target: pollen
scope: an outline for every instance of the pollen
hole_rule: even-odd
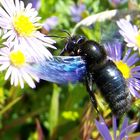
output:
[[[33,32],[37,30],[35,29],[37,29],[31,21],[30,18],[22,14],[19,14],[15,16],[13,21],[13,25],[15,29],[15,30],[18,34],[20,36],[26,36],[24,37],[28,36],[26,37],[32,36]]]
[[[116,61],[115,63],[117,67],[121,72],[122,73],[124,78],[127,79],[131,77],[131,69],[127,64],[120,60],[121,61]]]
[[[139,48],[140,46],[140,30],[139,33],[136,37],[136,43]]]
[[[20,67],[24,65],[26,61],[25,55],[19,50],[17,51],[13,51],[11,52],[9,57],[12,64],[13,65],[17,67]]]

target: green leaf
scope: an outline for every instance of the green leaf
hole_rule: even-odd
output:
[[[78,23],[76,25],[74,29],[72,34],[74,34],[77,29],[81,26],[89,26],[97,22],[103,22],[103,21],[111,19],[117,14],[118,10],[109,10],[111,11],[106,11],[92,15],[89,16],[84,19]]]
[[[86,27],[93,25],[91,24],[95,24],[97,22],[103,22],[109,20],[111,21],[112,20],[116,21],[120,19],[120,18],[124,18],[124,17],[129,15],[132,19],[133,17],[138,15],[139,11],[135,10],[136,11],[132,10],[126,11],[116,10],[116,9],[114,10],[108,10],[95,14],[89,16],[84,19],[75,25],[75,26],[73,30],[72,35],[74,35],[77,29],[82,26],[88,26]]]
[[[54,88],[52,97],[51,101],[50,110],[49,119],[49,123],[50,135],[52,138],[53,133],[54,134],[56,127],[58,123],[58,119],[59,109],[59,94],[61,90],[61,88],[54,84]]]

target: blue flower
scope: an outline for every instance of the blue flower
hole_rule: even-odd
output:
[[[58,18],[56,16],[52,16],[52,17],[46,19],[46,21],[45,21],[43,26],[45,29],[46,30],[49,32],[51,30],[58,24]]]
[[[83,12],[84,12],[86,8],[84,4],[75,5],[77,4],[73,5],[70,7],[70,8],[72,19],[72,21],[77,22],[81,21]]]
[[[126,116],[124,119],[120,130],[119,131],[119,135],[117,135],[118,129],[117,131],[117,126],[116,117],[114,116],[112,117],[113,131],[113,136],[111,135],[109,129],[106,124],[102,117],[103,116],[100,116],[100,120],[99,121],[95,120],[95,124],[99,132],[104,139],[105,140],[122,140],[124,138],[128,138],[128,134],[134,132],[135,128],[136,130],[137,124],[138,123],[133,123],[130,125],[128,125],[128,119]]]
[[[28,0],[28,2],[32,3],[32,7],[38,10],[40,8],[41,2],[40,0]]]

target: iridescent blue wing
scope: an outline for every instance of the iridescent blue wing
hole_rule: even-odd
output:
[[[73,83],[77,83],[75,82],[82,81],[84,79],[86,71],[85,63],[83,59],[82,60],[80,56],[55,56],[57,57],[53,57],[53,59],[49,60],[47,60],[44,62],[40,64],[33,64],[34,71],[38,76],[41,79],[52,82],[60,84],[66,84],[70,82]]]

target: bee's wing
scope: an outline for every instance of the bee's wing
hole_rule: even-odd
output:
[[[45,61],[45,62],[38,64],[33,64],[33,69],[34,71],[40,79],[41,79],[52,82],[60,84],[66,84],[70,82],[73,83],[75,83],[84,79],[86,71],[85,63],[81,57],[79,56],[56,56],[52,58],[54,59],[48,60]]]

